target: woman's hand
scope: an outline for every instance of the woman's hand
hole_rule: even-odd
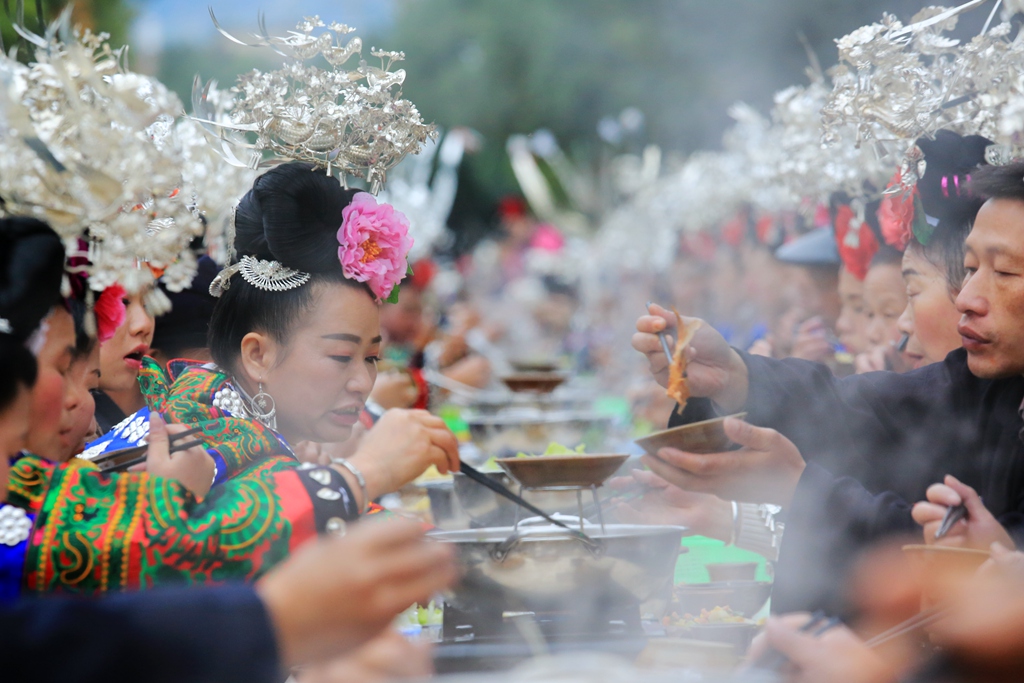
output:
[[[410,408],[415,404],[419,395],[419,388],[408,373],[399,371],[387,371],[379,374],[369,397],[385,409],[400,408]]]
[[[926,544],[932,544],[988,550],[993,543],[998,543],[1006,548],[1013,549],[1015,544],[1004,528],[984,505],[981,498],[973,488],[964,484],[951,475],[946,475],[944,483],[931,485],[927,491],[927,502],[923,501],[915,504],[912,512],[914,520],[924,528],[924,540]],[[948,508],[963,503],[967,509],[967,518],[957,522],[942,539],[935,539],[935,535]]]
[[[483,389],[489,384],[492,372],[490,362],[483,356],[475,354],[470,354],[445,367],[441,372],[445,376],[468,386]]]
[[[150,474],[176,480],[201,500],[207,495],[211,487],[215,473],[215,464],[213,459],[201,445],[170,454],[169,435],[188,431],[189,427],[179,424],[166,424],[158,413],[152,412],[150,416],[150,424],[148,440],[148,452],[145,468]],[[191,440],[195,438],[190,436],[185,438]]]
[[[384,683],[395,680],[428,679],[434,672],[431,646],[427,643],[411,642],[393,629],[388,629],[353,652],[329,662],[304,668],[296,674],[297,683]]]
[[[612,501],[612,508],[619,519],[626,523],[685,526],[695,533],[722,540],[728,540],[732,532],[732,507],[730,503],[713,495],[686,491],[675,486],[652,472],[641,470],[633,470],[630,477],[621,477],[608,481],[608,487],[626,492],[639,486],[648,489],[641,497],[623,502]]]
[[[355,454],[348,460],[364,474],[370,498],[376,498],[386,493],[395,491],[413,480],[433,464],[443,474],[459,469],[458,443],[454,435],[447,427],[442,419],[422,410],[402,410],[394,409],[387,412],[363,438]],[[348,479],[352,475],[342,467],[337,467],[338,471]]]
[[[709,454],[690,453],[671,448],[661,448],[656,457],[644,456],[642,460],[653,471],[667,481],[687,491],[712,494],[724,499],[758,503],[772,503],[784,506],[789,505],[806,464],[795,444],[775,430],[756,427],[736,418],[727,418],[723,424],[726,436],[744,448],[738,450]]]
[[[353,525],[345,537],[322,537],[306,544],[257,583],[256,588],[275,627],[282,662],[288,667],[325,661],[361,645],[381,633],[399,613],[415,603],[426,604],[434,594],[450,585],[458,576],[451,545],[426,541],[420,524],[400,519],[390,519],[385,522],[363,522]]]
[[[820,317],[815,316],[806,320],[800,324],[795,336],[790,357],[817,362],[824,362],[834,357],[834,350],[828,338],[828,331]]]
[[[727,413],[740,410],[746,403],[748,388],[747,368],[741,357],[714,328],[705,323],[700,326],[686,352],[688,360],[687,377],[692,396],[710,398]],[[656,333],[668,330],[673,331],[675,317],[672,312],[657,305],[651,305],[650,314],[639,318],[636,324],[637,333],[632,337],[632,347],[647,357],[652,375],[664,388],[668,380],[668,362]],[[669,338],[670,347],[674,347],[674,338]]]

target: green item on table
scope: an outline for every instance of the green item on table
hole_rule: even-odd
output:
[[[585,454],[585,444],[580,444],[574,449],[569,448],[556,442],[551,442],[540,456],[569,455]],[[515,456],[520,458],[531,457],[539,457],[534,454],[529,454],[524,452],[520,452]]]

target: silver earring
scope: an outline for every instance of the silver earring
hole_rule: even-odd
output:
[[[254,418],[265,426],[271,429],[276,429],[276,404],[272,396],[264,390],[262,382],[258,382],[258,393],[250,400],[250,409]]]

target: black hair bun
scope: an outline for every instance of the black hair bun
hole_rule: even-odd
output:
[[[0,218],[0,316],[10,322],[15,340],[24,341],[37,328],[40,322],[61,299],[61,288],[64,269],[65,251],[60,237],[45,223],[37,219],[24,217]]]
[[[342,221],[342,212],[358,191],[343,189],[337,180],[309,164],[293,162],[275,167],[255,180],[253,187],[240,201],[235,214],[235,248],[239,257],[246,255],[277,261],[290,268],[312,273],[324,273],[339,269],[337,233]]]
[[[920,138],[915,142],[923,153],[926,164],[924,174],[917,184],[924,212],[943,223],[957,224],[971,221],[983,202],[980,198],[971,195],[968,190],[970,174],[981,166],[986,165],[985,150],[993,141],[979,135],[961,136],[951,131],[942,129],[935,134],[934,139]]]

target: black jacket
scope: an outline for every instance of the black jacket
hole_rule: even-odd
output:
[[[57,598],[28,599],[14,605],[0,605],[0,679],[8,683],[63,683],[67,681],[106,683],[267,683],[284,680],[277,658],[277,648],[269,619],[253,588],[241,585],[212,588],[157,590],[141,593],[116,595],[96,600]]]
[[[779,561],[772,607],[776,612],[820,607],[834,611],[842,610],[841,587],[844,574],[858,552],[869,544],[896,533],[911,533],[920,543],[920,530],[909,517],[912,504],[925,498],[926,488],[950,473],[979,491],[986,505],[1015,536],[1024,538],[1024,445],[1017,434],[1023,425],[1018,410],[1024,395],[1024,377],[983,381],[969,372],[965,350],[952,351],[944,361],[906,374],[872,373],[837,379],[822,365],[793,359],[781,360],[745,355],[750,381],[746,419],[755,425],[775,428],[792,440],[809,462],[786,515],[786,529]],[[673,416],[672,425],[708,418],[714,411],[708,400],[691,401],[682,415]]]

